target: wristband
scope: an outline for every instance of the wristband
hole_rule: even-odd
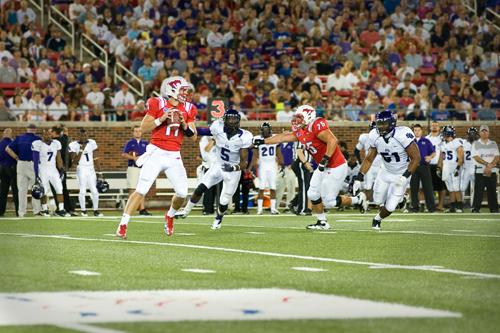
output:
[[[357,180],[361,182],[365,181],[364,180],[364,173],[363,175],[360,171],[356,177],[356,181]]]
[[[161,122],[159,118],[156,118],[154,121],[154,122],[156,126],[157,127],[161,125]]]
[[[407,170],[403,173],[402,177],[403,176],[407,178],[409,178],[411,176],[411,172],[408,170]]]
[[[188,137],[191,137],[195,135],[195,131],[194,133],[191,128],[188,125],[187,129],[184,130],[184,134]]]

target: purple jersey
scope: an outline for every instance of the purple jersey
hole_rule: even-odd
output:
[[[146,152],[146,148],[148,144],[148,140],[140,139],[139,141],[135,139],[132,139],[127,142],[123,151],[124,153],[135,154],[135,156],[140,156]],[[131,167],[138,167],[133,160],[128,160],[128,166]]]

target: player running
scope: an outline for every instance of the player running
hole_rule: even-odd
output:
[[[464,159],[463,168],[461,169],[460,182],[460,189],[462,193],[462,198],[466,197],[465,196],[465,192],[470,184],[470,191],[471,205],[472,207],[472,202],[474,186],[474,176],[475,170],[473,161],[472,156],[472,143],[479,139],[479,131],[474,127],[470,127],[467,131],[467,138],[463,140]]]
[[[219,119],[213,122],[209,129],[199,129],[200,135],[209,135],[214,137],[217,156],[217,159],[202,178],[201,183],[195,190],[191,196],[185,208],[176,214],[177,217],[186,218],[196,204],[207,190],[216,184],[222,181],[223,183],[216,216],[210,229],[215,230],[220,229],[223,217],[234,194],[239,184],[241,174],[241,170],[248,168],[248,148],[251,147],[253,135],[248,131],[240,128],[240,123],[241,117],[238,111],[229,108],[224,114],[223,119]]]
[[[265,189],[269,189],[270,191],[271,214],[275,215],[279,213],[276,204],[276,185],[278,169],[278,164],[282,165],[283,158],[281,154],[281,150],[279,149],[278,144],[264,144],[257,147],[259,153],[252,156],[257,160],[258,168],[259,187],[258,198],[258,207],[257,214],[260,215],[263,213],[263,202]],[[268,138],[273,136],[271,126],[268,122],[264,122],[260,128],[261,135],[254,138]],[[256,162],[253,160],[252,164]]]
[[[438,163],[438,167],[441,171],[441,178],[445,183],[450,196],[450,208],[446,211],[452,213],[456,212],[463,213],[463,204],[461,194],[460,180],[461,168],[464,163],[464,157],[463,140],[455,137],[456,133],[454,126],[445,126],[442,131],[443,141],[440,148],[441,154]]]
[[[306,105],[302,105],[296,110],[292,120],[292,132],[284,132],[268,138],[257,138],[253,140],[254,146],[259,146],[263,144],[278,144],[284,142],[289,142],[300,141],[318,164],[318,168],[314,171],[307,194],[312,203],[312,210],[317,219],[317,223],[308,225],[306,229],[326,230],[330,229],[324,209],[324,207],[329,208],[354,205],[359,204],[362,211],[366,211],[367,205],[366,194],[360,193],[354,197],[343,196],[339,195],[348,172],[347,168],[347,164],[339,146],[337,139],[330,129],[327,120],[320,117],[316,117],[316,112],[313,107]]]
[[[180,151],[184,136],[195,142],[197,135],[195,125],[196,111],[193,107],[189,112],[185,109],[184,104],[189,93],[189,84],[183,77],[175,76],[164,80],[160,88],[161,96],[148,99],[147,104],[148,110],[141,123],[141,129],[143,133],[152,133],[150,143],[147,147],[146,152],[137,159],[136,164],[142,166],[136,189],[129,198],[116,233],[118,237],[125,238],[128,223],[132,214],[136,211],[142,200],[162,170],[173,185],[175,193],[170,208],[165,215],[165,232],[168,237],[174,233],[173,219],[177,211],[181,206],[188,192],[188,183],[187,174],[182,161]]]
[[[376,178],[381,166],[382,157],[378,154],[373,162],[371,167],[365,176],[362,184],[362,188],[366,195],[368,200],[373,200],[373,187]],[[359,136],[357,145],[355,147],[354,154],[361,165],[362,161],[360,154],[360,150],[364,150],[365,158],[368,153],[370,146],[369,134],[368,133],[376,127],[376,123],[373,121],[369,123],[369,132],[367,133],[363,133]]]
[[[91,191],[91,196],[94,216],[99,217],[104,215],[98,211],[99,199],[99,193],[96,186],[97,182],[97,177],[95,169],[96,166],[99,173],[101,169],[98,156],[98,147],[96,141],[92,139],[88,139],[87,131],[82,128],[79,131],[79,136],[78,140],[71,142],[68,147],[72,163],[77,165],[76,170],[76,174],[79,187],[79,200],[82,216],[88,216],[86,209],[86,202],[85,198],[87,189]]]
[[[379,212],[372,221],[372,228],[380,231],[382,218],[383,219],[391,215],[398,205],[403,199],[407,185],[412,174],[416,169],[420,162],[420,154],[412,130],[405,126],[396,126],[397,118],[389,109],[376,114],[376,128],[371,130],[369,134],[370,148],[361,166],[360,171],[356,178],[353,186],[355,190],[359,188],[377,155],[382,155],[382,166],[379,171],[374,184],[373,198],[376,205],[381,205]]]
[[[50,185],[52,185],[56,193],[58,203],[58,207],[55,213],[59,216],[64,217],[68,217],[71,215],[64,210],[63,188],[61,179],[61,175],[64,174],[64,169],[60,149],[61,151],[61,143],[57,140],[52,139],[52,129],[43,129],[42,140],[37,140],[32,142],[33,160],[34,169],[36,180],[34,187],[41,187],[43,188],[41,200],[42,208],[42,214],[45,216],[50,216],[47,201],[47,193],[50,189]]]

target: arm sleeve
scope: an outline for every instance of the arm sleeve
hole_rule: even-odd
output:
[[[411,143],[415,141],[415,137],[412,131],[408,128],[404,128],[404,129],[399,132],[401,133],[398,133],[396,139],[400,142],[404,149],[408,148],[408,147]]]
[[[243,140],[242,148],[248,148],[253,145],[252,144],[253,135],[249,132],[244,131],[246,132],[243,135],[242,142]]]
[[[39,168],[40,154],[39,152],[34,150],[32,153],[33,159],[33,163],[34,167],[35,177],[38,177],[39,173]]]
[[[11,142],[8,146],[9,148],[17,154],[18,152],[18,137],[16,137],[13,142]]]
[[[125,146],[123,150],[123,153],[129,153],[131,150],[131,141],[128,141]]]
[[[71,142],[68,146],[68,151],[71,153],[77,153],[78,151],[76,147],[76,146],[75,142]]]
[[[37,141],[32,142],[31,149],[32,147],[32,151],[36,151],[39,152],[40,150],[40,143],[37,139]]]
[[[98,149],[98,146],[95,140],[90,141],[92,142],[92,150],[94,150]]]
[[[155,118],[158,118],[159,102],[157,98],[149,98],[147,101],[146,105],[147,107],[147,115],[149,115]]]
[[[327,121],[323,118],[318,118],[313,124],[313,131],[317,137],[317,135],[318,135],[325,130],[329,129],[329,126]]]
[[[472,157],[477,156],[479,156],[478,152],[477,154],[476,143],[477,141],[473,143],[471,149],[471,153]]]

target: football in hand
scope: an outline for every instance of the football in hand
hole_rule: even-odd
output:
[[[168,127],[169,126],[180,126],[181,122],[182,115],[180,111],[176,109],[171,109],[167,111],[168,115],[165,121]]]

